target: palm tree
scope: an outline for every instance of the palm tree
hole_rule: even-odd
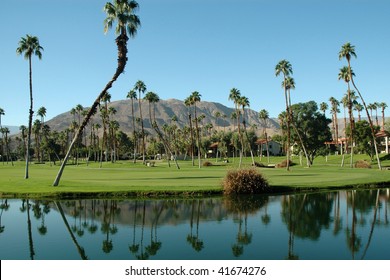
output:
[[[240,169],[242,164],[243,152],[244,146],[243,139],[240,127],[240,116],[241,114],[239,108],[239,101],[241,97],[241,94],[239,90],[235,88],[230,89],[229,100],[231,100],[234,102],[235,106],[235,115],[231,114],[234,118],[234,115],[237,123],[238,133],[241,147],[240,150],[240,156],[239,167]]]
[[[33,103],[32,80],[32,56],[34,55],[41,59],[42,55],[43,47],[40,45],[38,37],[29,35],[26,35],[26,37],[22,37],[20,41],[19,40],[19,45],[16,51],[18,55],[22,55],[24,52],[24,58],[29,61],[29,78],[30,100],[29,116],[28,129],[27,141],[26,156],[26,160],[25,179],[29,179],[29,172],[28,168],[29,162],[29,153],[31,142],[32,119],[34,114],[33,107]]]
[[[0,108],[0,127],[1,129],[2,127],[1,117],[2,118],[1,116],[6,114],[5,113],[5,112],[3,108]]]
[[[131,99],[131,111],[132,117],[133,131],[133,135],[134,155],[133,162],[136,163],[136,154],[137,152],[136,147],[137,149],[136,140],[137,142],[136,138],[135,123],[134,106],[134,100],[138,99],[137,98],[136,91],[134,90],[130,90],[127,95],[126,97]]]
[[[293,73],[292,68],[292,67],[289,61],[285,60],[282,60],[276,65],[275,70],[275,75],[278,76],[282,73],[283,75],[283,82],[282,84],[284,88],[285,99],[286,105],[286,109],[287,117],[286,121],[287,125],[287,147],[286,154],[287,160],[286,169],[290,171],[290,116],[290,110],[289,101],[287,93],[287,85],[286,80],[289,75]]]
[[[143,160],[143,164],[145,164],[145,151],[146,147],[145,142],[145,136],[143,120],[141,104],[141,99],[142,101],[141,94],[144,93],[146,90],[146,86],[143,81],[139,80],[140,81],[137,81],[134,87],[134,90],[137,90],[139,94],[138,102],[139,104],[139,116],[141,125],[142,143]]]
[[[199,92],[195,91],[190,95],[191,103],[193,104],[194,108],[194,116],[196,133],[198,152],[198,165],[200,169],[201,167],[201,155],[200,138],[200,134],[198,125],[197,110],[197,102],[200,102],[201,98],[201,94]]]
[[[194,136],[192,122],[191,107],[193,104],[193,100],[192,102],[191,95],[184,100],[185,107],[186,105],[188,108],[188,115],[189,121],[190,135],[191,143],[190,150],[191,148],[192,166],[194,166],[195,165],[194,160]]]
[[[382,169],[381,164],[379,157],[375,132],[371,118],[368,112],[367,107],[362,95],[358,89],[354,81],[353,77],[353,73],[351,69],[351,66],[350,61],[352,57],[357,57],[356,53],[355,52],[355,46],[354,46],[349,43],[345,43],[342,47],[339,53],[339,59],[346,58],[347,62],[348,62],[349,76],[351,82],[356,91],[357,91],[360,98],[366,111],[366,112],[371,130],[374,146],[379,169],[381,170]]]
[[[261,121],[263,128],[263,132],[266,143],[267,163],[268,162],[269,164],[269,152],[268,141],[267,130],[266,130],[268,126],[269,114],[267,110],[263,109],[259,111],[259,117]],[[262,154],[263,149],[261,148],[260,155],[261,158]]]
[[[362,112],[364,108],[363,105],[357,102],[356,102],[353,107],[354,107],[354,111],[355,109],[358,113],[358,121],[361,121],[361,110]]]
[[[245,112],[245,107],[249,107],[250,103],[248,98],[244,96],[241,96],[239,100],[238,99],[238,104],[242,106],[243,122],[242,120],[244,131],[249,147],[252,161],[252,165],[255,166],[255,163],[253,153],[250,142],[249,137],[247,133],[246,127]]]
[[[301,136],[293,120],[293,114],[291,108],[291,96],[290,91],[291,89],[295,89],[295,82],[293,78],[289,76],[282,82],[282,88],[283,86],[286,90],[287,88],[288,101],[289,113],[287,117],[288,118],[290,123],[293,127],[297,135],[302,148],[304,152],[306,158],[307,166],[310,167],[310,161],[305,147]]]
[[[329,100],[331,105],[332,120],[332,124],[334,133],[333,134],[334,138],[334,142],[336,146],[337,150],[338,148],[338,120],[337,113],[339,113],[340,112],[339,107],[340,103],[336,98],[332,97],[331,96]]]
[[[326,111],[327,109],[328,111],[328,104],[325,102],[321,102],[320,105],[320,109],[323,113],[325,117]]]
[[[385,102],[381,102],[380,104],[379,102],[379,107],[381,108],[382,118],[382,129],[384,132],[385,128],[385,109],[387,108],[387,104]],[[1,126],[1,122],[0,124]]]
[[[116,34],[119,34],[115,41],[116,41],[118,52],[117,68],[113,76],[100,93],[89,110],[70,145],[67,153],[62,163],[59,171],[52,186],[58,186],[62,174],[71,151],[80,134],[89,121],[93,114],[95,114],[101,99],[108,90],[123,72],[125,68],[127,60],[127,46],[128,36],[134,37],[140,24],[139,18],[135,13],[138,7],[138,3],[133,0],[130,1],[126,0],[113,0],[113,3],[106,3],[104,10],[108,16],[104,21],[105,26],[104,29],[105,32],[112,28],[113,24],[117,21]]]

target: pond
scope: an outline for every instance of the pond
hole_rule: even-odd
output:
[[[123,200],[99,199],[53,201],[43,200],[0,199],[0,260],[19,259],[68,260],[91,259],[115,260],[138,259],[163,260],[227,260],[231,259],[254,260],[275,260],[296,259],[319,260],[360,259],[390,259],[390,228],[388,212],[390,193],[389,189],[371,189],[282,195],[241,197],[177,198],[144,200],[140,199]]]

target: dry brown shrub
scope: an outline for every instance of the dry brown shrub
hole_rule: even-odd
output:
[[[253,168],[248,169],[244,169],[232,170],[228,171],[223,181],[223,190],[224,194],[230,195],[235,194],[256,194],[268,192],[269,188],[268,181],[264,178],[262,174],[261,174]]]
[[[368,162],[364,160],[358,160],[357,162],[356,160],[355,167],[358,168],[371,168],[371,164]]]
[[[280,163],[279,162],[276,166],[276,168],[283,168],[287,167],[287,160],[288,159],[284,160]],[[289,162],[289,166],[291,166],[295,165],[290,159]]]
[[[202,165],[206,167],[210,166],[214,166],[213,165],[210,161],[205,161],[205,163],[204,161]]]

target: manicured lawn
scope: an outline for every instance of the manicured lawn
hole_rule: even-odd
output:
[[[59,187],[52,187],[51,185],[60,166],[52,166],[48,163],[44,164],[31,164],[29,180],[24,180],[24,162],[16,162],[14,167],[10,164],[0,163],[0,196],[10,195],[20,197],[27,195],[32,196],[55,196],[59,197],[85,195],[103,196],[108,195],[124,196],[131,195],[148,195],[163,194],[170,195],[175,193],[188,194],[192,195],[202,193],[210,194],[215,193],[220,193],[222,189],[221,182],[228,169],[237,167],[238,159],[227,164],[220,162],[216,163],[214,159],[210,159],[214,166],[198,168],[192,166],[190,161],[183,161],[179,162],[181,169],[177,169],[173,162],[169,168],[167,163],[157,161],[155,167],[145,167],[141,162],[135,163],[122,161],[115,163],[104,163],[101,169],[98,163],[71,165],[66,167]],[[291,171],[287,171],[283,168],[257,168],[268,180],[270,184],[275,190],[284,191],[293,189],[297,191],[317,188],[352,187],[390,183],[390,170],[379,171],[374,162],[372,169],[349,168],[349,157],[346,157],[346,165],[340,168],[341,156],[331,156],[327,161],[322,157],[315,160],[314,165],[310,168],[299,165],[299,158],[294,158],[296,165],[291,167]],[[285,158],[273,157],[269,163],[279,163]],[[250,165],[250,158],[246,158],[244,163],[248,168]],[[390,166],[390,161],[383,161],[383,167]],[[355,159],[363,159],[368,157],[356,155]],[[262,158],[262,163],[266,163],[266,159]],[[260,161],[257,157],[256,162]]]

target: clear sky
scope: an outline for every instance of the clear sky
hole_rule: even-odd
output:
[[[142,25],[135,38],[129,40],[128,62],[125,74],[121,75],[110,91],[112,101],[124,99],[137,80],[144,80],[148,91],[154,91],[163,99],[175,98],[183,100],[194,91],[199,91],[204,101],[216,101],[233,108],[233,103],[228,100],[229,90],[234,87],[249,98],[251,110],[267,109],[272,117],[277,117],[285,108],[281,77],[275,77],[275,65],[282,59],[288,59],[293,67],[296,89],[292,93],[292,103],[314,100],[319,103],[328,100],[332,96],[340,100],[346,91],[345,83],[337,79],[339,69],[347,63],[338,59],[338,53],[343,43],[350,42],[356,47],[357,58],[351,61],[356,76],[355,80],[367,103],[374,102],[386,102],[390,107],[389,52],[390,1],[386,0],[163,0],[138,0],[140,7],[138,13]],[[46,107],[49,119],[80,104],[89,107],[115,71],[117,55],[114,30],[104,36],[103,29],[104,12],[103,7],[107,0],[20,0],[16,1],[3,1],[0,11],[1,32],[0,61],[0,106],[6,113],[1,122],[8,125],[27,125],[29,104],[28,63],[22,56],[16,56],[16,50],[20,38],[28,34],[38,37],[44,50],[42,60],[33,57],[33,90],[35,111],[42,106]]]

